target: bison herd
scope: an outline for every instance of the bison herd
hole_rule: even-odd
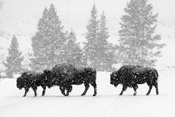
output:
[[[94,96],[98,95],[97,94],[97,89],[96,76],[97,72],[94,68],[88,67],[78,67],[74,65],[70,64],[62,63],[64,64],[59,64],[54,66],[51,70],[44,70],[44,71],[40,73],[32,72],[23,72],[20,77],[17,78],[17,88],[21,89],[24,88],[25,92],[23,96],[25,97],[30,88],[32,88],[34,92],[34,96],[37,96],[37,89],[40,85],[43,89],[42,94],[43,97],[45,94],[47,86],[49,88],[50,88],[54,86],[59,86],[61,93],[65,96],[69,96],[69,94],[72,90],[72,85],[79,85],[84,84],[85,88],[84,92],[80,95],[82,96],[86,95],[87,92],[90,86],[92,86],[94,90],[93,95]],[[149,95],[153,86],[155,87],[157,96],[159,94],[158,87],[158,73],[156,69],[152,68],[135,65],[123,65],[119,70],[115,71],[110,74],[110,84],[115,86],[116,88],[120,83],[123,87],[122,90],[120,94],[121,96],[125,90],[129,87],[134,89],[134,93],[133,96],[137,94],[136,90],[138,89],[138,84],[148,83],[149,89],[146,95]]]

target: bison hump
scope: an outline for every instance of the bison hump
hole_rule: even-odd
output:
[[[72,64],[60,64],[56,65],[55,67],[53,67],[52,71],[58,75],[64,78],[65,79],[69,79],[74,77],[74,73],[77,72],[76,66],[75,68]]]

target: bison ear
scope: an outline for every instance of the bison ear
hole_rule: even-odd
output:
[[[47,74],[51,72],[50,70],[44,70],[43,72]]]
[[[48,70],[45,70],[42,72],[47,73],[48,73]]]
[[[21,75],[22,77],[27,75],[28,73],[27,72],[23,72]]]

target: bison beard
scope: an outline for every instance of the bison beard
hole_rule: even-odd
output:
[[[128,87],[132,87],[134,90],[134,95],[138,94],[137,93],[136,91],[138,87],[138,84],[148,83],[147,84],[149,87],[149,89],[146,95],[149,95],[153,86],[156,88],[156,92],[157,96],[159,92],[158,89],[158,82],[157,84],[158,78],[158,73],[156,69],[147,67],[139,66],[129,65],[125,65],[123,66],[117,71],[112,72],[110,76],[110,83],[115,86],[119,85],[117,84],[122,84],[123,86],[122,90],[120,94],[121,96],[123,93],[127,88]]]

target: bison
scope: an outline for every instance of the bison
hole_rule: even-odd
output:
[[[41,75],[43,75],[42,73],[30,72],[26,72],[22,73],[20,77],[17,78],[17,88],[19,88],[21,90],[23,87],[25,90],[25,92],[23,96],[24,97],[26,96],[28,91],[29,91],[30,88],[32,88],[34,92],[34,96],[37,96],[37,87],[40,86],[44,89],[43,90],[42,95],[44,95],[47,83],[46,85],[46,83],[45,79],[42,78],[45,78]]]
[[[57,72],[56,72],[52,70],[44,70],[44,76],[43,74],[44,79],[47,79],[47,87],[50,88],[54,86],[59,86],[60,88],[61,93],[65,96],[67,96],[72,90],[72,86],[64,85],[61,86],[62,75],[61,77],[60,72],[61,71]],[[67,91],[66,95],[65,92],[65,91]],[[43,97],[45,94],[44,92]]]
[[[96,70],[94,68],[88,67],[79,67],[78,69],[77,67],[77,71],[74,73],[74,77],[71,79],[66,79],[62,81],[62,84],[67,84],[69,86],[75,85],[79,85],[84,84],[85,88],[84,92],[80,95],[82,96],[86,95],[87,92],[90,86],[91,85],[94,89],[93,97],[94,96],[96,96],[97,92],[96,76]]]
[[[157,96],[159,94],[158,87],[158,73],[156,69],[155,68],[145,67],[137,65],[124,65],[117,71],[112,72],[110,75],[110,84],[114,85],[116,87],[119,85],[117,84],[122,84],[123,86],[122,90],[120,94],[121,96],[123,93],[127,88],[128,87],[130,87],[134,89],[134,94],[132,95],[136,95],[137,93],[138,84],[140,84],[147,83],[147,84],[149,87],[149,89],[146,95],[149,95],[153,86],[156,88],[156,92]]]
[[[43,88],[42,95],[43,96],[44,96],[46,91],[46,87],[50,88],[54,86],[59,86],[60,84],[60,79],[55,79],[51,78],[54,77],[50,70],[43,70],[45,71],[41,73],[31,72],[26,72],[22,73],[20,77],[18,78],[17,79],[17,88],[19,88],[21,90],[23,87],[25,90],[25,92],[23,96],[24,97],[26,96],[30,88],[32,88],[34,92],[34,96],[37,96],[37,87],[40,86]],[[65,86],[64,88],[60,87],[60,89],[63,95],[63,91],[61,90],[67,90],[67,92],[70,92],[71,90],[71,86],[67,87]]]
[[[63,95],[68,96],[69,94],[72,90],[72,85],[77,85],[84,84],[85,88],[84,93],[83,91],[82,96],[84,96],[89,88],[90,84],[94,87],[94,92],[93,96],[95,96],[97,93],[96,86],[97,88],[96,79],[96,70],[92,68],[88,67],[77,67],[71,64],[67,64],[66,63],[62,64],[59,64],[54,66],[50,73],[54,81],[59,83],[60,87],[60,89]],[[67,90],[67,93],[65,93],[65,90]]]

